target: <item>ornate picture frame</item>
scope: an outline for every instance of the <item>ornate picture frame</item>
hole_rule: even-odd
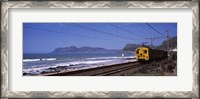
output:
[[[199,2],[197,1],[163,1],[159,2],[147,1],[141,1],[143,2],[137,1],[84,1],[80,2],[76,1],[4,1],[2,2],[1,11],[1,36],[2,40],[1,45],[1,75],[2,79],[1,86],[1,92],[2,90],[1,98],[39,98],[37,97],[46,98],[73,98],[78,97],[93,98],[91,97],[100,98],[117,98],[121,97],[126,98],[149,98],[153,97],[174,98],[199,98],[199,62],[199,6]],[[191,8],[192,10],[192,46],[192,52],[193,50],[192,56],[193,60],[191,61],[193,62],[192,67],[192,78],[193,76],[192,83],[192,91],[159,91],[161,92],[155,91],[88,91],[84,92],[70,91],[47,91],[43,92],[33,91],[20,91],[12,92],[14,91],[9,91],[8,87],[9,83],[8,77],[9,59],[9,52],[8,54],[9,46],[8,36],[9,32],[9,9],[15,9],[17,8],[21,8],[25,9],[32,8]]]

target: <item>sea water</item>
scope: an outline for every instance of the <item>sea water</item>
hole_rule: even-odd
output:
[[[100,66],[104,66],[114,64],[122,63],[130,61],[133,61],[135,56],[133,53],[123,53],[115,52],[111,53],[105,52],[107,53],[100,52],[102,53],[74,53],[56,54],[23,54],[23,73],[35,74],[39,74],[44,71],[50,68],[55,68],[59,66],[63,66],[67,68],[68,69],[76,69],[87,68],[91,68]]]

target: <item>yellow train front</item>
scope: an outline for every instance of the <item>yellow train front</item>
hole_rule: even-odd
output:
[[[167,52],[162,50],[158,50],[152,49],[148,47],[137,47],[139,48],[135,49],[135,55],[137,60],[140,61],[149,61],[156,60],[160,59],[167,58]]]

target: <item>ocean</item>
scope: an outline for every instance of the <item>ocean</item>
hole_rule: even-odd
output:
[[[63,67],[68,70],[82,69],[85,68],[92,68],[96,67],[109,65],[127,62],[130,61],[134,61],[135,59],[134,60],[135,55],[132,53],[124,53],[114,52],[110,53],[108,52],[104,53],[103,52],[99,53],[75,53],[57,54],[23,54],[23,74],[34,75],[41,74],[44,72],[52,72],[52,70],[56,70],[51,68]]]

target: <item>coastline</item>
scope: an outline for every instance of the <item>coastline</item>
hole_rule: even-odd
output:
[[[111,57],[104,57],[92,58],[88,58],[89,60],[85,61],[87,60],[79,61],[67,62],[61,63],[57,63],[57,65],[53,66],[49,66],[36,68],[25,69],[28,71],[23,70],[23,75],[26,76],[33,76],[43,74],[51,73],[66,72],[78,70],[85,69],[101,67],[112,65],[124,63],[129,62],[136,61],[134,56],[133,58],[132,56],[130,57],[112,57],[112,59],[109,58]],[[40,72],[36,74],[35,75],[34,72],[38,72],[40,69]],[[57,61],[56,59],[55,61]],[[32,71],[33,73],[31,73]]]
[[[139,67],[136,71],[134,68],[121,72],[110,75],[111,76],[177,76],[177,62],[175,60],[171,60],[166,59],[159,61],[154,61],[148,64],[140,64],[140,69]],[[106,72],[106,70],[110,69],[114,67],[121,67],[130,66],[134,64],[136,62],[126,62],[128,63],[124,63],[109,65],[103,66],[101,67],[87,68],[79,70],[68,71],[58,72],[49,73],[38,75],[34,75],[37,76],[89,76],[97,74],[97,73]],[[99,70],[102,68],[107,68],[109,69]]]
[[[124,71],[120,73],[116,73],[111,75],[112,76],[177,76],[177,58],[176,53],[171,53],[170,57],[167,58],[169,59],[155,60],[150,62],[140,63],[140,68],[136,70],[132,69]],[[68,66],[60,66],[48,68],[46,69],[51,71],[49,72],[44,71],[40,74],[35,74],[37,75],[32,74],[28,75],[22,75],[25,76],[71,76],[75,75],[82,76],[88,76],[93,75],[96,73],[94,72],[99,72],[98,69],[110,67],[113,68],[120,67],[124,67],[129,65],[131,67],[134,62],[138,62],[134,59],[136,58],[125,58],[126,62],[110,64],[104,64],[93,66],[78,68],[72,68],[76,65]],[[91,72],[81,73],[81,71],[93,71]],[[102,70],[102,72],[105,72],[107,70]],[[73,73],[78,72],[75,74]],[[81,74],[78,74],[79,73]]]
[[[70,75],[70,73],[79,72],[80,72],[88,70],[86,71],[92,71],[93,72],[97,69],[107,68],[116,66],[120,66],[134,63],[134,61],[130,62],[128,62],[115,64],[109,65],[100,66],[89,68],[85,68],[77,70],[65,71],[61,72],[57,72],[49,73],[38,75],[36,76],[53,76],[60,75],[65,76],[66,75]],[[81,76],[87,76],[85,75],[78,75]],[[88,75],[90,75],[89,73]]]

